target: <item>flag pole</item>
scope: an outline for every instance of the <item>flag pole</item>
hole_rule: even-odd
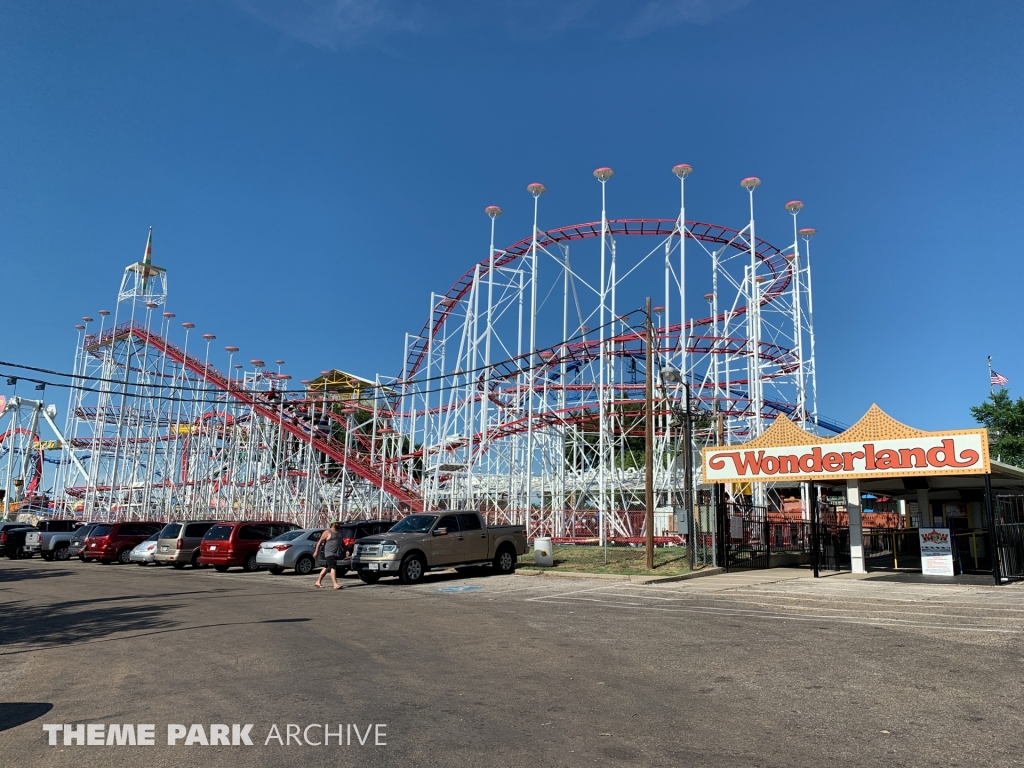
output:
[[[993,393],[994,389],[992,381],[992,372],[991,359],[991,355],[987,356],[988,369],[990,385],[990,395]]]

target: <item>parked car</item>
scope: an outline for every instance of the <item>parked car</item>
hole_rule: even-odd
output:
[[[261,542],[267,541],[285,532],[298,529],[298,525],[277,521],[246,522],[234,521],[218,523],[210,528],[203,538],[198,562],[203,565],[212,565],[217,570],[222,572],[233,566],[240,566],[247,572],[257,571],[257,552]]]
[[[489,526],[479,513],[469,511],[409,515],[384,534],[363,539],[357,544],[351,561],[361,580],[367,583],[374,583],[384,576],[398,576],[404,584],[419,583],[428,570],[454,567],[458,570],[481,565],[490,565],[496,574],[514,574],[518,556],[525,554],[528,546],[524,528],[520,525]]]
[[[131,562],[134,562],[140,566],[155,563],[154,556],[157,545],[157,540],[160,532],[156,532],[132,549],[129,558]]]
[[[77,557],[84,562],[91,561],[91,558],[85,558],[85,542],[91,531],[101,523],[95,522],[86,522],[73,532],[73,536],[69,545],[69,555],[72,557]]]
[[[200,567],[198,560],[200,553],[200,547],[203,537],[211,527],[215,525],[217,521],[178,521],[169,523],[160,531],[154,556],[156,563],[168,563],[178,570],[190,564],[194,569]]]
[[[11,559],[17,559],[21,557],[30,557],[33,555],[24,551],[24,544],[28,533],[37,530],[34,526],[22,523],[18,525],[7,528],[0,532],[0,554]]]
[[[337,565],[337,576],[343,576],[351,567],[351,558],[354,546],[358,540],[368,536],[372,536],[387,532],[395,525],[395,521],[370,520],[372,521],[352,521],[343,524],[342,531],[344,550],[343,557],[339,558]],[[321,551],[318,555],[316,565],[321,568],[327,564],[321,547]]]
[[[148,537],[162,529],[163,523],[149,521],[143,522],[107,523],[96,525],[88,535],[83,554],[83,559],[95,559],[105,564],[117,561],[123,564],[129,563],[132,549]]]
[[[73,519],[51,519],[39,521],[36,525],[38,532],[31,532],[26,536],[25,551],[33,554],[39,553],[44,560],[68,560],[71,554],[70,545],[76,531],[81,527],[81,523]]]
[[[275,574],[281,574],[286,568],[291,568],[301,575],[307,575],[316,568],[313,554],[316,544],[324,529],[301,529],[285,532],[274,538],[260,544],[256,556],[257,568],[266,569]]]

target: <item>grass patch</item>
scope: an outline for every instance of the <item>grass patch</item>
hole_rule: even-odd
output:
[[[646,556],[644,547],[611,546],[607,547],[607,564],[605,564],[605,549],[599,546],[555,545],[553,555],[554,567],[535,566],[532,546],[520,559],[518,569],[622,575],[672,576],[688,573],[686,549],[682,547],[657,547],[654,551],[654,570],[646,569]]]

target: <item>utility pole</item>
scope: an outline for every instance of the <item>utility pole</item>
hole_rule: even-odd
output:
[[[689,570],[693,571],[695,564],[695,523],[694,516],[695,510],[693,502],[693,468],[692,464],[693,454],[692,425],[689,382],[684,378],[683,382],[684,386],[685,405],[684,426],[684,508],[687,518],[687,553]]]
[[[653,329],[651,303],[651,297],[646,298],[646,356],[645,411],[645,479],[646,501],[645,530],[646,568],[651,571],[654,567],[654,499],[653,476],[654,433],[653,414],[653,388],[654,382],[653,359]]]

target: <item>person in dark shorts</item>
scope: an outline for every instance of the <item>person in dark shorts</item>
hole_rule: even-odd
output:
[[[316,558],[322,545],[326,564],[319,574],[314,586],[323,589],[322,580],[329,571],[334,589],[341,590],[344,586],[339,584],[336,577],[337,562],[344,549],[340,522],[336,520],[331,522],[329,529],[325,530],[317,542],[313,553]]]

